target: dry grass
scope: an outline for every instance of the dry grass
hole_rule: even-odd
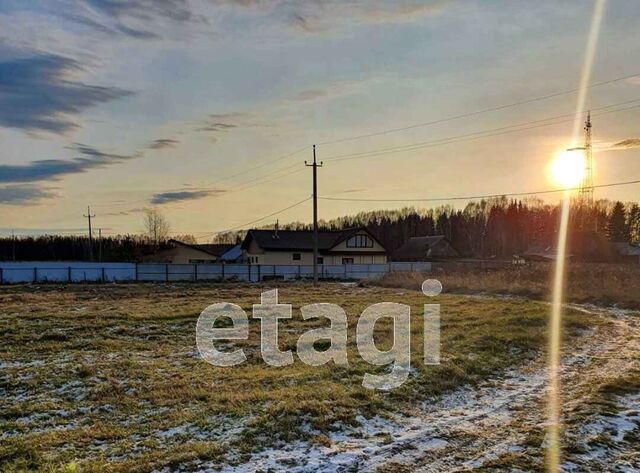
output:
[[[439,271],[427,275],[419,273],[393,273],[374,283],[383,287],[392,287],[419,290],[425,277],[434,277],[442,281],[445,293],[514,295],[541,300],[550,300],[551,296],[550,291],[553,265],[541,263],[505,269],[458,271]],[[604,306],[615,306],[633,309],[640,309],[640,266],[607,264],[570,264],[566,282],[566,301],[581,303],[591,303]]]
[[[0,329],[4,337],[0,349],[0,471],[150,471],[163,468],[189,470],[223,461],[242,462],[251,450],[295,439],[326,442],[325,434],[340,425],[353,424],[358,413],[367,416],[409,408],[419,401],[485,378],[533,358],[545,344],[547,308],[540,303],[520,300],[476,299],[445,295],[428,301],[442,303],[442,365],[425,367],[422,363],[421,313],[425,298],[420,292],[326,284],[317,289],[305,284],[281,284],[280,301],[294,305],[294,320],[281,322],[281,348],[294,346],[299,335],[318,323],[302,321],[298,307],[312,302],[333,302],[343,306],[349,317],[349,367],[310,367],[298,362],[283,368],[267,367],[259,356],[259,324],[252,319],[249,339],[244,345],[249,362],[234,368],[216,368],[200,360],[195,345],[195,324],[201,309],[216,301],[236,302],[248,311],[267,287],[240,285],[139,285],[14,286],[0,288]],[[361,387],[362,376],[373,368],[360,359],[354,346],[356,317],[370,304],[384,300],[412,305],[412,372],[408,383],[389,393],[374,392]],[[570,311],[565,321],[567,337],[579,336],[585,328],[600,322]],[[381,324],[382,339],[391,340],[390,325]]]

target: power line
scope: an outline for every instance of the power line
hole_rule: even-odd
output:
[[[564,95],[575,93],[582,89],[576,88],[560,92],[557,92],[525,100],[499,106],[491,107],[475,111],[435,120],[401,127],[383,130],[376,132],[343,138],[321,142],[318,146],[333,144],[356,140],[366,138],[428,126],[487,113],[506,109]],[[624,76],[601,82],[591,84],[586,88],[593,88],[637,77],[638,73],[630,75]]]
[[[581,189],[578,187],[574,188],[567,188],[551,190],[503,193],[465,196],[436,197],[432,198],[418,198],[396,199],[378,199],[356,198],[347,198],[327,197],[321,196],[317,198],[324,200],[360,202],[436,202],[445,201],[474,200],[505,197],[539,195],[557,193],[568,191],[577,191]],[[603,188],[619,186],[636,184],[640,183],[640,179],[636,180],[603,184],[592,186],[595,188]]]
[[[296,155],[307,149],[309,146],[305,146],[285,155],[276,158],[253,166],[249,169],[219,179],[210,184],[213,184],[206,187],[196,187],[187,189],[183,188],[178,188],[161,191],[163,192],[178,192],[188,190],[198,191],[205,190],[217,190],[219,189],[211,186],[215,184],[226,181],[253,171]],[[281,171],[287,170],[298,165],[294,164],[259,177],[245,182],[238,183],[239,186],[255,182]],[[144,198],[131,201],[100,204],[98,206],[102,207],[107,206],[128,205],[136,203],[148,202],[150,198]],[[230,190],[226,190],[226,192],[231,192],[239,189],[232,188]],[[242,187],[242,191],[246,187]]]
[[[248,171],[243,171],[217,180],[212,183],[213,184],[226,181],[231,179],[245,174],[269,165],[283,160],[296,155],[306,150],[308,147],[307,145],[292,152],[274,159],[272,160],[266,161],[260,164],[252,166]]]
[[[438,139],[385,148],[380,148],[366,151],[330,156],[325,161],[340,161],[358,159],[400,152],[405,152],[430,147],[434,147],[482,138],[495,136],[566,123],[574,119],[576,113],[571,113],[534,120],[506,126],[442,138]],[[591,109],[595,111],[640,102],[640,99],[636,99]],[[612,110],[594,114],[594,116],[599,116],[612,113],[617,113],[630,110],[638,107],[638,105],[617,110]],[[562,119],[572,117],[571,119],[546,123],[552,120],[557,120]]]
[[[210,233],[196,237],[196,239],[206,238],[207,237],[240,229],[274,216],[284,212],[301,204],[310,200],[312,197],[306,197],[306,198],[277,211],[243,224],[223,230]]]

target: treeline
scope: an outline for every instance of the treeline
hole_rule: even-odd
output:
[[[167,248],[167,242],[161,242],[157,245],[145,237],[134,235],[94,238],[91,245],[87,236],[72,236],[46,235],[36,237],[0,238],[0,260],[9,261],[90,261],[93,253],[93,261],[114,262],[132,262],[139,261],[146,255],[153,253],[157,248]]]
[[[470,203],[463,209],[456,209],[450,206],[443,206],[432,209],[405,208],[400,210],[363,212],[352,216],[342,217],[322,224],[327,228],[336,229],[365,225],[392,251],[401,245],[411,236],[445,235],[464,256],[484,258],[495,257],[510,257],[517,254],[523,254],[535,242],[545,242],[549,244],[555,241],[559,224],[560,206],[545,204],[538,199],[516,200],[502,198]],[[637,204],[626,204],[602,200],[589,207],[572,204],[569,226],[570,232],[597,232],[610,241],[621,242],[640,242],[640,209]]]
[[[501,198],[468,203],[464,209],[457,209],[451,206],[441,206],[429,209],[405,208],[398,210],[384,210],[364,212],[318,223],[322,229],[341,229],[365,225],[377,236],[391,253],[412,236],[445,235],[464,256],[482,258],[507,258],[524,253],[536,241],[551,244],[555,241],[559,222],[560,206],[545,203],[538,199],[517,200]],[[639,243],[640,239],[640,207],[636,204],[600,200],[588,207],[572,203],[569,226],[571,233],[596,232],[609,241]],[[42,260],[66,260],[87,261],[91,258],[88,237],[68,236],[44,236],[14,239],[0,238],[0,259],[29,261]],[[145,256],[168,246],[166,239],[156,243],[148,237],[131,235],[93,239],[93,261],[139,261]],[[244,236],[244,232],[230,232],[216,236],[214,242],[234,243]],[[311,229],[310,224],[293,223],[279,225],[281,229]],[[190,234],[175,238],[192,244],[196,241]],[[274,228],[270,225],[262,228]]]
[[[499,198],[468,203],[464,209],[457,209],[451,206],[441,206],[429,209],[420,209],[409,207],[398,210],[381,210],[364,212],[318,223],[321,229],[340,229],[358,226],[367,226],[390,251],[394,251],[412,236],[445,235],[465,257],[488,258],[495,257],[506,258],[525,253],[535,241],[551,244],[555,241],[559,223],[560,205],[551,205],[534,198],[519,200]],[[574,202],[571,209],[569,227],[571,232],[596,232],[609,241],[622,242],[640,242],[640,209],[636,203],[625,204],[606,200],[600,200],[587,207]],[[280,229],[311,230],[310,224],[296,222],[280,225]],[[217,237],[219,242],[233,242],[239,234],[231,232]],[[263,228],[273,228],[272,224]]]

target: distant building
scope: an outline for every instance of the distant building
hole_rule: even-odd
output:
[[[233,245],[230,248],[220,255],[220,262],[227,263],[241,263],[245,260],[242,248],[240,243]]]
[[[568,233],[566,258],[577,261],[592,262],[612,262],[617,260],[617,253],[615,247],[607,240],[606,236],[592,231],[588,232],[578,231]],[[529,261],[555,261],[557,258],[557,234],[551,238],[539,240],[533,242],[522,256]]]
[[[242,245],[247,263],[255,264],[300,265],[313,265],[313,231],[273,230],[261,230],[253,229],[248,231]],[[387,252],[383,245],[364,227],[334,231],[318,231],[318,264],[332,265],[351,264],[364,264],[387,263]]]
[[[450,259],[459,258],[461,254],[451,244],[449,240],[443,235],[434,236],[413,237],[393,252],[392,260],[400,262],[405,261],[438,261]]]
[[[144,258],[144,262],[174,263],[172,264],[214,263],[222,261],[222,256],[226,253],[233,249],[236,245],[230,244],[189,244],[175,240],[168,240],[172,248],[161,250]]]
[[[617,242],[612,244],[620,260],[625,262],[636,263],[640,263],[640,246],[632,245],[628,243],[619,243]]]

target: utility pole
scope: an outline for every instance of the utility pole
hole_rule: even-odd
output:
[[[15,237],[14,230],[12,230],[12,259],[15,263],[16,259],[16,241]]]
[[[313,160],[312,164],[308,164],[305,160],[305,166],[312,167],[313,173],[313,276],[314,284],[318,284],[318,230],[317,197],[317,168],[322,167],[323,163],[317,164],[316,157],[316,145],[313,145]]]
[[[88,206],[87,209],[87,214],[83,216],[88,219],[89,242],[89,253],[90,261],[93,261],[93,247],[92,230],[91,219],[95,217],[95,215],[92,215],[90,210],[90,206]]]
[[[99,239],[98,244],[99,242],[98,253],[98,258],[99,262],[102,262],[102,239],[101,228],[99,228],[98,231],[98,235]]]

